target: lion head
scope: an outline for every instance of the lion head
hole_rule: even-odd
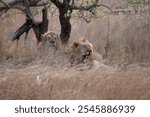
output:
[[[79,62],[84,62],[84,60],[90,58],[92,56],[93,50],[92,44],[86,39],[83,37],[84,38],[80,38],[79,40],[73,42],[73,44],[71,46],[72,49],[71,56],[72,61],[75,61],[81,63]]]
[[[44,48],[49,48],[50,47],[56,49],[58,49],[60,45],[60,39],[58,34],[54,32],[50,31],[49,31],[43,35],[42,38],[42,44]]]

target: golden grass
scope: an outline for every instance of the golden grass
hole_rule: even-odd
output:
[[[0,93],[0,99],[150,99],[150,84],[149,86],[150,80],[150,67],[128,66],[125,70],[121,71],[116,71],[116,68],[106,69],[102,69],[103,67],[99,69],[95,70],[88,70],[80,71],[79,69],[73,68],[61,67],[61,68],[42,65],[38,64],[39,65],[30,65],[24,68],[16,68],[18,69],[11,68],[1,68],[1,73],[0,78],[1,76],[0,88],[1,86]]]

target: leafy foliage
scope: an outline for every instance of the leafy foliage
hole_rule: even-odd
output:
[[[132,4],[130,5],[137,4],[141,4],[143,0],[128,0],[128,4]]]
[[[128,5],[146,5],[150,3],[150,0],[128,0]]]

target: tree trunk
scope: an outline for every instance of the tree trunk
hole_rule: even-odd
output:
[[[60,38],[62,43],[63,44],[67,43],[69,40],[71,32],[71,24],[70,22],[72,10],[70,6],[70,4],[71,0],[63,0],[62,4],[60,1],[56,0],[51,0],[52,4],[53,2],[59,10],[59,17],[61,28]]]
[[[67,43],[69,40],[71,32],[71,25],[70,21],[71,15],[67,13],[69,12],[68,8],[64,8],[63,5],[59,10],[59,18],[61,26],[61,31],[60,38],[62,42],[62,44]]]

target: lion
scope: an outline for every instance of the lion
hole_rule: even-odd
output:
[[[59,36],[59,34],[51,31],[50,31],[46,32],[46,33],[42,35],[42,39],[39,45],[38,44],[38,48],[42,49],[41,48],[44,50],[44,51],[49,49],[54,50],[58,50],[60,48],[61,42]]]
[[[95,70],[100,68],[102,65],[102,63],[101,63],[103,59],[101,55],[102,54],[100,54],[95,50],[94,49],[92,43],[88,41],[85,37],[83,37],[73,42],[69,47],[70,48],[69,55],[69,59],[71,63],[71,66],[75,66],[81,70],[89,68],[87,69],[91,69],[91,68]]]
[[[79,39],[78,40],[73,42],[70,47],[70,58],[71,64],[75,64],[76,62],[76,64],[81,63],[85,63],[88,59],[88,61],[92,60],[93,47],[91,43],[84,37],[83,37]]]

